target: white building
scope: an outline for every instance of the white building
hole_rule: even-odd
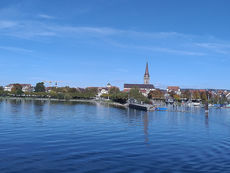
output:
[[[150,92],[150,91],[154,91],[155,89],[154,85],[150,84],[124,84],[124,92],[128,92],[133,88],[138,88],[141,93],[145,96],[147,97]]]
[[[18,84],[21,85],[23,93],[24,92],[32,92],[33,90],[33,88],[31,84]],[[15,84],[10,84],[4,87],[4,91],[6,91],[11,92],[13,87],[14,87]]]
[[[229,92],[226,96],[227,100],[230,101],[230,94]]]
[[[178,95],[181,95],[181,92],[180,87],[176,86],[168,86],[167,89],[167,93],[173,92]]]
[[[20,84],[22,87],[22,91],[25,92],[33,92],[33,88],[31,84]]]
[[[109,89],[106,87],[99,87],[98,90],[98,96],[100,97],[104,94],[109,94]]]
[[[4,87],[4,91],[6,91],[11,92],[12,88],[13,88],[14,84],[10,84]]]

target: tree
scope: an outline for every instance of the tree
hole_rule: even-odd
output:
[[[182,97],[188,99],[188,100],[192,98],[191,97],[192,93],[188,90],[186,90],[182,93]]]
[[[193,94],[193,99],[197,99],[196,100],[200,99],[200,95],[199,91],[196,90]]]
[[[176,101],[179,101],[180,100],[180,96],[176,94],[174,94],[173,97]]]
[[[109,87],[109,94],[115,94],[120,92],[119,88],[115,87],[111,87],[110,89]]]
[[[90,99],[95,97],[98,93],[98,88],[97,87],[93,87],[91,88],[87,88],[82,92],[79,94],[80,99],[81,98]]]
[[[151,99],[163,99],[164,97],[164,93],[162,91],[158,90],[153,90],[155,91],[150,91],[149,95],[148,93],[148,98]]]
[[[16,95],[21,95],[23,93],[22,88],[23,87],[19,84],[13,84],[13,88],[12,88],[11,92]]]
[[[0,96],[4,96],[5,94],[4,89],[1,85],[0,87]]]
[[[37,83],[35,87],[35,92],[45,92],[45,87],[43,82],[39,82],[41,83]]]
[[[213,95],[211,99],[211,103],[215,104],[219,103],[220,98],[219,97],[216,93],[215,95]]]
[[[102,98],[109,99],[109,96],[111,95],[107,94],[102,94],[100,97]]]
[[[8,95],[8,91],[4,91],[4,87],[0,86],[0,96],[7,96]]]
[[[124,92],[117,92],[119,93],[115,93],[110,96],[110,99],[114,101],[119,103],[124,104],[127,102],[128,98],[128,94]]]
[[[207,96],[206,92],[201,92],[200,96],[203,103],[206,103],[208,99]]]
[[[133,88],[129,91],[129,95],[131,99],[132,98],[140,102],[149,103],[150,103],[150,100],[141,93],[138,88]]]

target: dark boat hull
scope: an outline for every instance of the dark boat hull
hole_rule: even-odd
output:
[[[142,105],[134,104],[129,104],[129,108],[141,110],[146,111],[148,111],[148,107]]]

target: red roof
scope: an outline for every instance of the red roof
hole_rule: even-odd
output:
[[[124,88],[127,89],[135,88],[146,89],[154,89],[154,86],[151,84],[124,84]]]
[[[169,90],[178,91],[180,88],[177,86],[168,86],[167,90],[168,89]]]
[[[146,90],[140,90],[141,93],[146,93]]]
[[[23,87],[27,87],[25,86],[30,87],[31,87],[31,84],[18,84],[18,83],[17,84],[22,86]],[[16,85],[16,83],[14,84],[10,84],[5,87],[10,87]]]
[[[31,84],[19,84],[23,87],[31,87]]]

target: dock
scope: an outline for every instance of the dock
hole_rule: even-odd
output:
[[[129,108],[131,108],[145,111],[149,111],[154,110],[154,109],[153,105],[145,104],[131,103],[129,103]]]

